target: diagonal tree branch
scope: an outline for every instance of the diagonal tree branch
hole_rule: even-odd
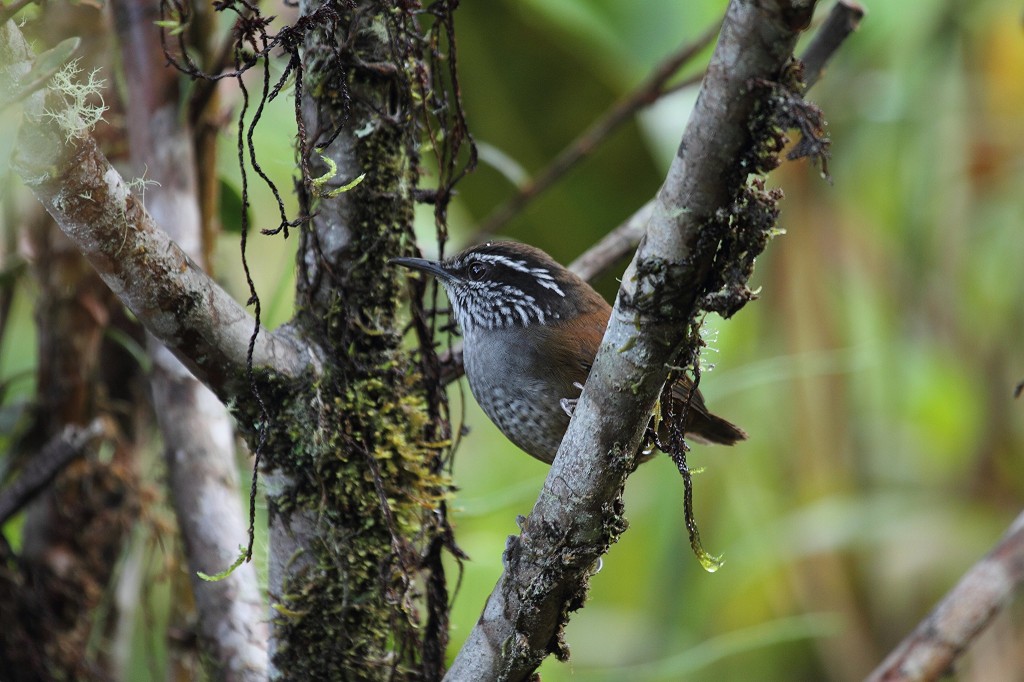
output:
[[[12,166],[61,228],[89,260],[105,282],[147,328],[181,359],[189,370],[224,400],[247,392],[247,353],[254,326],[253,318],[173,242],[157,225],[89,136],[69,137],[53,120],[53,109],[70,106],[59,98],[40,91],[28,98]],[[253,365],[287,376],[297,376],[311,361],[308,349],[285,332],[261,330],[253,345]],[[12,78],[28,72],[34,58],[17,27],[10,21],[0,27],[0,74]]]
[[[550,652],[562,657],[569,655],[560,634],[570,612],[582,605],[591,568],[625,528],[620,496],[648,420],[671,365],[677,361],[686,341],[685,332],[709,281],[716,248],[708,248],[724,236],[715,232],[716,213],[728,207],[746,184],[746,173],[736,172],[751,143],[750,119],[757,99],[750,84],[777,79],[791,58],[797,37],[810,21],[815,1],[732,0],[715,51],[677,155],[656,198],[644,239],[624,276],[606,334],[568,430],[532,512],[522,524],[522,535],[510,537],[505,552],[505,570],[446,678],[450,680],[526,679]]]
[[[101,437],[109,437],[111,429],[109,424],[98,418],[86,427],[69,425],[59,434],[50,439],[38,454],[29,460],[25,468],[10,486],[0,491],[0,526],[7,522],[11,516],[18,512],[44,488],[74,459],[83,456],[90,445]]]
[[[804,75],[805,89],[810,89],[823,75],[826,65],[838,48],[858,27],[865,14],[864,8],[852,0],[840,0],[832,8],[825,20],[816,31],[813,38],[801,55],[801,60],[804,64]]]
[[[871,682],[905,682],[940,679],[946,675],[955,661],[1001,609],[1008,604],[1024,583],[1024,512],[1015,520],[999,543],[981,560],[971,568],[923,621],[879,666],[867,679]]]
[[[605,272],[637,247],[643,235],[653,209],[654,199],[645,204],[624,222],[610,231],[594,245],[569,264],[568,268],[581,277],[589,281]],[[810,89],[818,80],[824,71],[824,67],[850,34],[857,29],[864,14],[863,8],[849,0],[842,0],[835,4],[801,56],[805,66],[805,91]],[[458,379],[463,374],[461,342],[439,358],[443,367],[442,382],[447,384]]]

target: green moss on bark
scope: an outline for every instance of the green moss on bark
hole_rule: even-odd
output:
[[[413,192],[417,177],[416,135],[410,87],[402,74],[408,58],[400,42],[412,18],[370,2],[357,9],[333,7],[306,37],[303,119],[318,151],[307,156],[312,178],[327,170],[321,153],[338,167],[338,185],[363,172],[366,178],[351,190],[333,197],[305,195],[312,220],[302,229],[298,268],[298,328],[323,351],[324,370],[307,390],[289,393],[294,397],[275,414],[271,465],[280,470],[286,483],[267,497],[273,515],[289,527],[307,526],[276,590],[274,666],[290,679],[382,680],[424,679],[420,579],[424,550],[438,534],[438,513],[452,485],[437,465],[440,444],[434,443],[423,386],[409,354],[402,350],[398,315],[406,280],[388,259],[407,253],[412,242]],[[318,9],[304,6],[306,15]]]
[[[314,510],[318,527],[316,539],[305,551],[305,568],[289,576],[277,601],[275,623],[281,644],[274,662],[292,678],[382,679],[397,667],[397,680],[405,677],[402,661],[408,664],[415,660],[418,598],[415,576],[419,555],[417,539],[451,487],[448,477],[431,472],[437,444],[424,442],[425,414],[424,400],[414,392],[416,379],[399,371],[401,356],[397,357],[377,375],[346,383],[344,389],[327,397],[322,386],[312,387],[317,399],[303,404],[297,400],[278,423],[290,425],[285,436],[292,446],[286,469],[301,475],[287,492],[276,499],[276,514],[288,514]]]

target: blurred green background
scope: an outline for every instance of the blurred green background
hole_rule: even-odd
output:
[[[1024,399],[1015,402],[1012,389],[1024,376],[1024,8],[1021,2],[932,0],[912,3],[869,2],[862,28],[842,48],[810,98],[824,108],[833,142],[832,185],[806,162],[787,163],[770,178],[786,192],[780,225],[785,231],[758,262],[753,283],[762,296],[730,320],[710,319],[702,389],[714,410],[746,428],[752,438],[732,449],[696,447],[690,462],[705,469],[695,482],[696,514],[706,549],[726,556],[719,573],[705,574],[690,551],[683,519],[682,482],[667,457],[645,464],[629,481],[625,500],[630,529],[606,557],[587,605],[568,625],[571,663],[545,662],[543,680],[848,680],[864,676],[994,542],[1021,508],[1024,497]],[[456,15],[462,96],[485,161],[461,186],[450,216],[454,249],[471,241],[475,226],[512,193],[518,173],[535,174],[569,141],[642,79],[660,59],[705,31],[724,12],[725,0],[464,0]],[[536,244],[567,263],[653,196],[674,154],[696,92],[694,87],[665,99],[625,126],[502,230],[502,235]],[[515,450],[480,413],[464,388],[451,390],[455,415],[463,398],[469,433],[457,454],[455,520],[458,542],[473,559],[465,564],[453,611],[453,651],[470,630],[501,571],[501,552],[519,514],[528,513],[548,468]],[[964,680],[1024,680],[1024,612],[1020,599],[997,620],[956,672]],[[262,237],[250,243],[259,290],[271,325],[289,319],[292,297],[292,244]],[[256,138],[263,167],[288,188],[293,172],[291,103],[283,98],[270,107]],[[21,297],[0,369],[7,378],[32,365],[31,301]],[[245,301],[236,234],[224,234],[218,249],[218,274]],[[221,136],[225,182],[237,184],[233,131]],[[274,205],[263,191],[253,212],[257,228],[274,226]],[[418,229],[425,252],[434,249],[432,217],[425,209]],[[608,275],[599,287],[611,299],[617,283]],[[709,49],[683,73],[699,72]],[[30,380],[22,379],[11,390],[30,393]]]

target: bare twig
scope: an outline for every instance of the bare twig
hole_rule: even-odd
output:
[[[551,187],[605,140],[618,127],[632,118],[636,112],[652,104],[668,92],[675,91],[676,87],[666,90],[666,85],[682,66],[691,60],[713,41],[718,34],[720,23],[716,23],[697,39],[679,49],[657,65],[647,78],[605,113],[563,150],[534,178],[519,188],[516,193],[491,213],[480,225],[477,240],[483,240],[497,232],[521,211],[529,203]],[[700,81],[699,77],[685,80],[684,85],[690,85]]]
[[[902,682],[936,680],[946,675],[955,661],[1001,609],[1008,604],[1024,582],[1024,512],[1015,520],[998,544],[966,573],[956,585],[918,626],[885,660],[868,678],[869,682]]]
[[[573,261],[568,268],[589,282],[605,272],[625,256],[633,251],[640,242],[654,209],[654,199],[644,205],[622,224],[607,234],[593,246]]]
[[[801,60],[804,64],[804,81],[807,89],[811,88],[820,78],[827,63],[849,35],[857,29],[865,11],[859,4],[850,0],[840,0],[833,7],[826,19],[817,30],[801,56]]]
[[[102,419],[96,419],[88,427],[68,426],[59,434],[48,441],[41,451],[30,459],[14,483],[0,493],[0,526],[30,501],[56,477],[59,472],[73,460],[85,454],[86,448],[95,440],[107,433],[107,427]]]
[[[814,1],[732,0],[711,63],[677,155],[656,198],[645,237],[624,277],[610,322],[582,396],[532,512],[522,524],[522,535],[509,538],[504,557],[505,570],[446,680],[527,679],[547,655],[568,656],[561,632],[571,613],[585,601],[589,573],[596,562],[625,528],[620,495],[667,371],[682,349],[681,327],[686,328],[713,268],[714,249],[702,248],[702,238],[713,243],[722,236],[711,235],[715,215],[728,206],[747,178],[734,171],[750,141],[750,118],[756,98],[748,83],[777,78],[790,59],[798,35],[810,22]]]

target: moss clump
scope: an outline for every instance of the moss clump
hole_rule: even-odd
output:
[[[378,373],[348,381],[332,397],[323,396],[326,386],[313,387],[320,399],[308,405],[294,405],[282,423],[290,424],[289,438],[294,444],[290,471],[306,473],[279,499],[274,513],[286,514],[314,510],[318,527],[316,544],[306,549],[307,568],[291,575],[278,599],[276,624],[280,641],[289,643],[277,653],[274,663],[291,675],[307,669],[337,679],[403,678],[403,665],[414,660],[418,642],[417,575],[424,544],[433,534],[434,513],[447,498],[452,487],[447,475],[434,472],[438,444],[425,442],[427,425],[425,400],[414,392],[416,377],[398,372],[398,356]]]
[[[775,81],[759,81],[754,84],[760,94],[748,123],[750,142],[735,171],[733,198],[729,206],[718,211],[701,232],[703,243],[697,247],[715,250],[715,260],[700,308],[730,317],[756,296],[747,286],[756,259],[766,247],[768,241],[780,231],[776,227],[779,212],[778,205],[783,195],[780,189],[766,189],[764,176],[781,163],[781,154],[790,141],[787,132],[792,129],[800,130],[801,138],[787,155],[789,160],[809,156],[821,163],[823,174],[827,174],[829,140],[824,132],[825,123],[820,109],[803,99],[802,67],[798,61],[791,61]]]

